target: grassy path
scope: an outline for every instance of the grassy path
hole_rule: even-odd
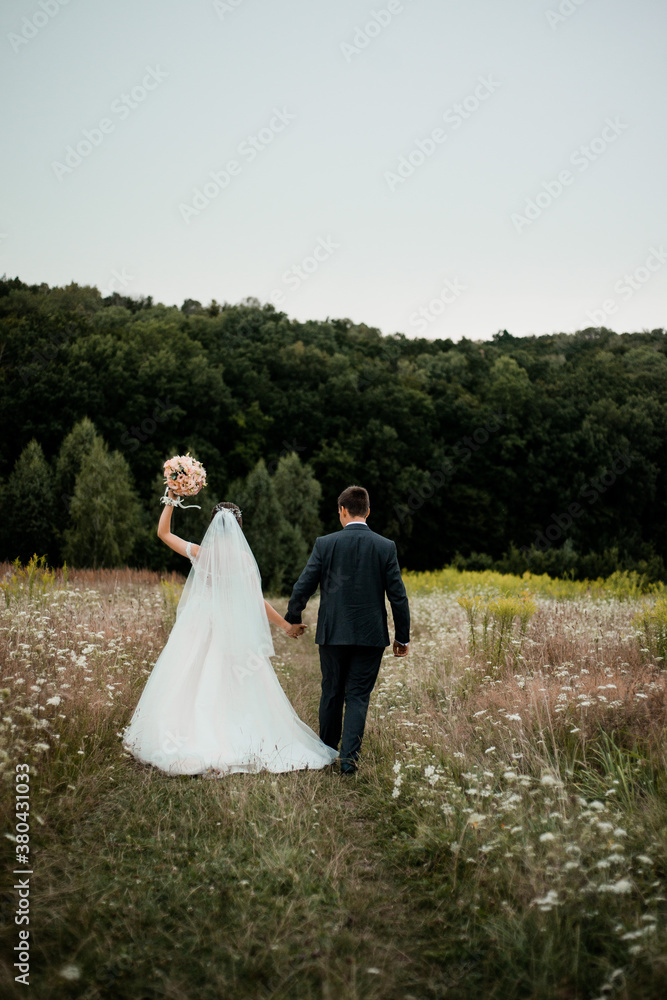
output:
[[[63,755],[46,788],[37,780],[33,808],[44,822],[36,830],[31,927],[32,933],[31,994],[38,997],[134,998],[263,998],[347,1000],[444,995],[436,986],[452,979],[420,952],[435,927],[431,913],[413,904],[410,892],[387,860],[385,826],[378,814],[391,789],[393,754],[377,734],[369,733],[364,771],[352,781],[329,771],[278,775],[234,775],[224,780],[168,777],[121,756],[112,720],[86,744],[86,755]],[[304,715],[316,726],[319,669],[315,646],[277,641],[291,668],[283,683]],[[3,997],[22,996],[6,966]],[[70,981],[58,973],[69,965],[79,977]]]

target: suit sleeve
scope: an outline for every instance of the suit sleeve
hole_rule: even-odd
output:
[[[302,620],[302,613],[309,599],[315,591],[321,580],[322,563],[318,544],[320,539],[316,539],[314,546],[309,559],[293,589],[285,616],[285,620],[291,624],[300,624]]]
[[[397,557],[396,546],[393,542],[393,550],[389,558],[386,571],[385,589],[391,605],[394,623],[395,637],[398,642],[404,645],[410,641],[410,614],[408,600],[404,584],[401,575]]]

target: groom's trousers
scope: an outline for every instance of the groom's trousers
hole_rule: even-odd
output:
[[[337,749],[341,736],[340,759],[342,769],[355,767],[362,741],[370,695],[377,678],[385,647],[354,645],[320,645],[319,649],[322,677],[322,684],[319,714],[320,738],[328,746]],[[345,712],[343,723],[343,708]]]

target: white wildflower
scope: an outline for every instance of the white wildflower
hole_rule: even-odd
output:
[[[542,911],[547,912],[553,907],[559,905],[558,896],[556,890],[549,890],[544,897],[534,899],[533,904],[538,905]]]
[[[516,803],[520,803],[522,800],[522,796],[516,793],[511,793],[508,797],[504,799],[503,804],[508,806]]]
[[[58,974],[63,978],[70,981],[78,980],[81,975],[81,971],[79,967],[73,964],[67,964],[60,969]]]
[[[610,892],[616,894],[622,894],[632,892],[632,883],[627,879],[621,879],[614,883],[607,883],[599,886],[599,891],[604,892]]]

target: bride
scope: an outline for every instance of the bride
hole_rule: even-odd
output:
[[[185,541],[171,532],[172,505],[166,505],[159,520],[158,535],[166,545],[190,559],[192,565],[178,607],[175,625],[151,673],[128,726],[123,733],[123,745],[138,759],[171,774],[210,774],[220,776],[234,772],[283,771],[324,767],[338,757],[337,751],[325,745],[297,715],[281,687],[269,658],[274,653],[269,620],[296,639],[306,626],[289,625],[262,596],[259,568],[242,531],[241,511],[232,503],[217,504],[200,546]]]

